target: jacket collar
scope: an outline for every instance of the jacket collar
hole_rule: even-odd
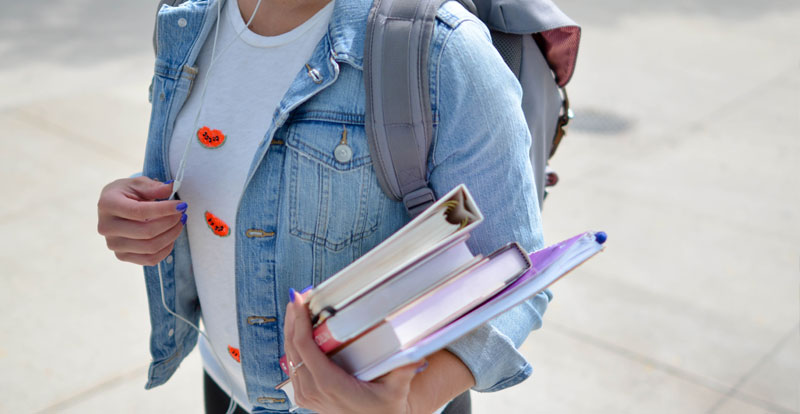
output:
[[[367,19],[373,0],[334,0],[334,8],[328,28],[328,35],[331,47],[331,51],[335,60],[348,63],[362,70],[363,61],[364,43]],[[207,36],[216,19],[216,1],[211,0],[204,9],[206,16],[202,36]],[[221,8],[228,1],[237,1],[235,0],[219,0]],[[198,53],[202,42],[198,43],[194,56]]]
[[[328,30],[328,34],[334,58],[338,61],[346,62],[362,70],[363,64],[364,42],[368,15],[373,1],[369,0],[333,0],[335,4]]]

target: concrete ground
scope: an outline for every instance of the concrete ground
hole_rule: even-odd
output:
[[[533,333],[523,347],[534,367],[533,377],[516,387],[494,394],[474,394],[475,413],[800,413],[800,125],[800,2],[793,0],[742,1],[561,0],[561,7],[584,26],[578,69],[570,89],[578,119],[553,162],[562,179],[545,204],[546,238],[552,242],[586,229],[604,229],[609,235],[606,252],[559,283],[543,329]],[[96,232],[96,200],[103,184],[140,169],[149,111],[147,92],[152,66],[150,43],[154,2],[91,2],[87,0],[0,1],[0,124],[5,131],[0,152],[0,174],[5,180],[0,215],[0,365],[0,413],[201,413],[200,359],[194,353],[167,386],[144,392],[149,330],[141,269],[116,261]]]

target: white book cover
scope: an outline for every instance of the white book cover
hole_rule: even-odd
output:
[[[469,232],[484,219],[465,185],[461,184],[440,199],[417,217],[373,249],[313,289],[308,296],[310,313],[317,319],[325,308],[340,309],[380,283],[422,259],[434,253],[454,240]],[[453,224],[449,221],[460,221]]]

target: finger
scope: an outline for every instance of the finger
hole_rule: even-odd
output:
[[[329,391],[320,384],[313,375],[308,367],[309,361],[306,361],[296,348],[294,339],[296,334],[296,327],[294,322],[298,314],[307,314],[307,310],[300,301],[300,306],[291,302],[287,305],[286,330],[286,347],[287,355],[292,355],[295,365],[302,361],[303,363],[292,375],[292,381],[295,391],[295,401],[297,405],[311,410],[317,412],[322,412],[325,407],[321,402],[325,391]],[[290,289],[290,295],[295,301],[302,300],[300,293]]]
[[[304,366],[317,384],[322,384],[335,383],[350,376],[346,372],[329,360],[325,354],[321,351],[313,340],[311,323],[308,311],[304,305],[303,300],[301,295],[295,293],[295,302],[289,304],[292,319],[286,322],[293,324],[292,328],[291,345],[302,361],[304,361]]]
[[[295,362],[299,362],[292,359],[295,355],[292,348],[291,339],[293,335],[294,325],[290,322],[293,318],[293,308],[291,302],[287,304],[284,316],[284,324],[283,328],[284,336],[284,351],[287,357],[288,361]],[[290,289],[290,296],[293,297],[294,291],[293,289]]]
[[[174,244],[172,243],[155,254],[145,254],[123,253],[115,252],[116,257],[120,260],[144,266],[155,266],[167,257],[172,250]]]
[[[173,180],[164,183],[145,177],[136,177],[130,184],[130,188],[136,195],[136,199],[141,200],[153,200],[166,199],[172,194],[173,186]]]
[[[98,222],[98,233],[107,237],[117,237],[140,240],[148,240],[156,237],[173,228],[176,224],[181,223],[182,218],[185,213],[163,217],[145,222],[130,220],[118,217],[104,215]]]
[[[284,350],[290,369],[289,375],[292,376],[291,367],[301,362],[300,357],[295,350],[291,340],[294,334],[294,326],[291,322],[294,317],[294,310],[290,303],[288,303],[285,314],[284,325]],[[290,288],[290,295],[294,297],[294,290]]]
[[[291,322],[293,319],[294,307],[290,306],[292,304],[287,302],[284,321],[284,350],[289,368],[288,374],[291,379],[294,391],[295,403],[300,406],[307,408],[309,403],[308,398],[309,393],[307,385],[311,378],[301,379],[297,372],[293,372],[293,366],[302,362],[299,356],[295,351],[291,339],[294,333],[294,326]],[[294,289],[290,289],[290,297],[294,299]]]
[[[138,178],[133,180],[117,181],[108,185],[102,192],[98,204],[98,212],[100,217],[107,216],[115,216],[137,221],[145,221],[181,213],[185,211],[187,206],[184,202],[177,200],[152,201],[158,199],[151,196],[159,196],[168,197],[173,185],[160,183],[151,180],[146,183],[140,182]],[[142,191],[137,187],[157,186],[162,187],[161,191]]]
[[[188,206],[185,202],[178,200],[152,201],[140,201],[133,199],[121,194],[114,194],[109,196],[107,201],[103,208],[103,213],[110,215],[136,221],[143,222],[149,221],[163,217],[178,215],[179,216],[186,211]]]
[[[180,221],[170,228],[158,235],[150,239],[141,240],[122,237],[107,237],[107,244],[109,249],[117,252],[141,254],[154,254],[160,251],[165,247],[171,244],[177,239],[184,227]]]

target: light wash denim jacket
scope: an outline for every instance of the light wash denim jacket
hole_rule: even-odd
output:
[[[389,199],[381,190],[373,170],[364,128],[365,96],[362,73],[365,24],[371,0],[336,0],[329,28],[275,110],[253,108],[253,116],[271,117],[272,123],[252,160],[236,218],[235,248],[237,309],[242,365],[249,398],[256,413],[285,412],[289,407],[284,393],[272,387],[287,378],[278,365],[283,351],[283,319],[289,289],[316,285],[368,251],[409,221],[402,203]],[[492,46],[486,27],[454,1],[440,8],[431,47],[430,86],[435,135],[429,162],[430,183],[438,197],[465,182],[486,218],[474,232],[468,244],[474,253],[487,254],[513,240],[530,251],[542,248],[540,214],[528,156],[530,138],[520,105],[521,87]],[[164,181],[169,179],[168,150],[176,116],[192,91],[197,92],[195,61],[216,20],[216,1],[189,1],[177,7],[164,6],[158,16],[157,58],[150,95],[152,110],[143,175]],[[475,391],[496,391],[520,382],[531,374],[531,366],[517,350],[532,329],[538,329],[551,295],[546,291],[515,308],[447,347],[467,365],[476,379]],[[152,328],[150,345],[152,358],[147,389],[165,383],[196,344],[198,333],[163,310],[157,268],[144,267]],[[173,252],[161,263],[166,305],[193,322],[201,316],[186,231],[178,237]],[[344,164],[333,155],[345,129],[354,156]]]

